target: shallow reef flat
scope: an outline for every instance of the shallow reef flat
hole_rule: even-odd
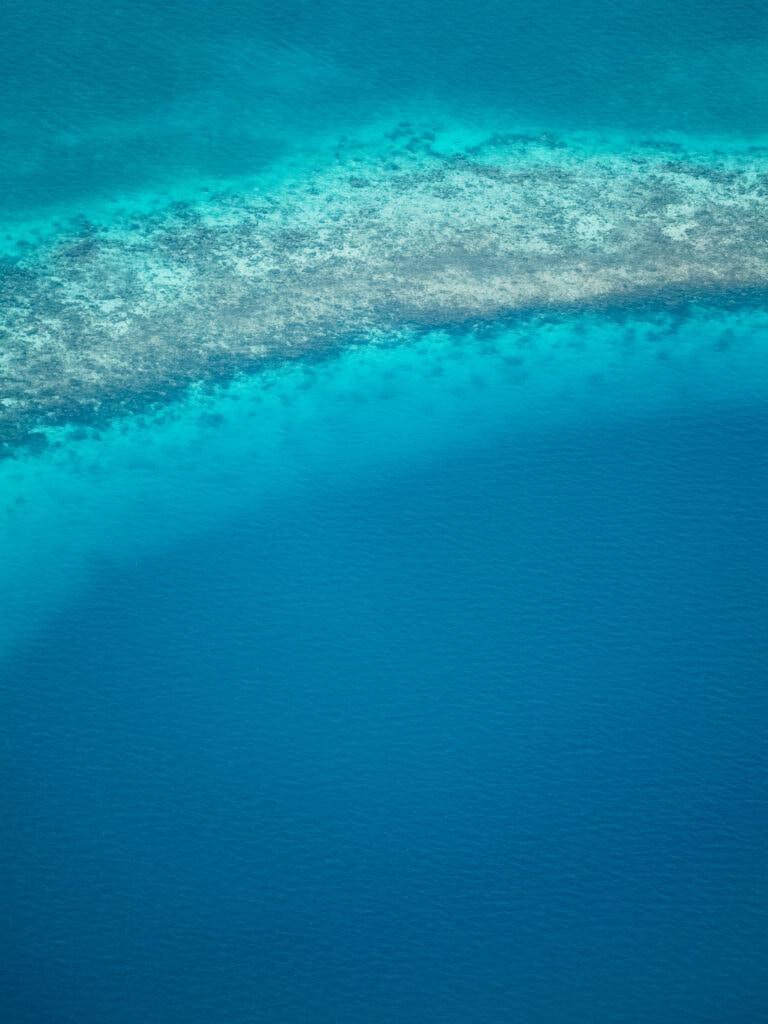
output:
[[[315,358],[364,339],[385,339],[403,330],[463,327],[543,310],[553,313],[643,305],[763,301],[768,283],[768,153],[758,148],[740,153],[688,151],[685,146],[650,142],[618,151],[549,135],[497,134],[463,147],[429,127],[399,124],[372,144],[340,143],[333,157],[274,187],[231,188],[194,202],[172,203],[160,211],[127,213],[102,224],[80,219],[67,232],[0,263],[0,444],[6,453],[20,445],[45,446],[47,429],[65,424],[94,424],[173,398],[194,382],[223,380],[290,360]]]

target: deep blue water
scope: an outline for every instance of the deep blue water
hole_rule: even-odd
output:
[[[766,1010],[765,780],[768,424],[764,417],[686,415],[517,444],[509,439],[362,487],[336,485],[239,519],[132,571],[99,567],[91,587],[14,660],[4,681],[4,759],[13,781],[5,793],[3,982],[7,1021],[94,1021],[756,1021]]]
[[[736,297],[725,310],[653,314],[635,334],[598,315],[568,327],[531,327],[513,355],[480,324],[443,342],[343,357],[196,405],[0,467],[0,760],[0,1020],[5,1024],[422,1024],[754,1023],[768,1018],[767,774],[768,554],[768,320],[741,318]],[[499,118],[545,131],[601,131],[615,150],[672,133],[694,135],[703,147],[747,146],[765,131],[768,10],[762,2],[494,2],[289,3],[6,0],[0,18],[0,213],[11,237],[19,220],[67,232],[57,218],[119,197],[152,207],[177,189],[266,172],[292,153],[311,173],[313,149],[377,120]]]

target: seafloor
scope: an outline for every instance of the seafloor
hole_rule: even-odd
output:
[[[81,217],[47,239],[21,246],[1,263],[0,446],[7,455],[22,446],[45,447],[61,425],[96,425],[180,395],[194,382],[223,381],[289,360],[313,358],[363,340],[382,342],[404,330],[461,329],[539,312],[560,316],[591,309],[684,308],[691,303],[737,307],[765,302],[768,266],[768,151],[757,146],[720,150],[677,142],[642,140],[627,149],[582,137],[497,132],[470,144],[435,126],[401,123],[363,141],[342,140],[315,165],[271,184],[242,184],[148,211],[134,206],[101,222]]]

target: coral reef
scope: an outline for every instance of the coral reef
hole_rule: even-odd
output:
[[[105,225],[77,221],[66,234],[0,264],[0,447],[45,443],[45,427],[65,423],[90,424],[172,398],[193,381],[222,380],[288,359],[313,358],[367,337],[380,338],[391,328],[466,325],[542,310],[554,312],[652,302],[735,301],[764,296],[768,280],[768,165],[764,155],[693,157],[680,147],[648,143],[616,155],[547,136],[499,135],[455,153],[432,132],[400,125],[374,150],[339,150],[337,162],[272,190],[230,190],[198,203],[174,203],[161,212],[127,214]]]

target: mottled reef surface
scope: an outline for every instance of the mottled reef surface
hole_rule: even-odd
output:
[[[46,426],[92,424],[175,397],[192,382],[225,379],[288,359],[309,358],[398,329],[464,326],[536,312],[565,313],[578,309],[745,300],[768,287],[768,152],[692,154],[681,146],[647,142],[619,155],[548,136],[498,135],[457,152],[431,131],[400,124],[375,150],[340,148],[335,162],[276,187],[232,190],[149,213],[127,213],[103,225],[82,220],[61,236],[0,262],[0,447],[45,443]]]

